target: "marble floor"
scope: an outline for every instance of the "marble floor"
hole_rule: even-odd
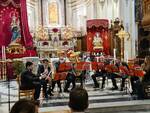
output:
[[[95,89],[94,90],[92,81],[89,81],[84,84],[85,88],[88,92],[89,96],[89,109],[98,110],[100,110],[100,112],[98,111],[97,113],[104,113],[108,107],[111,111],[111,113],[113,113],[113,109],[113,108],[117,108],[121,106],[125,107],[130,108],[130,106],[145,106],[145,105],[149,106],[150,104],[150,100],[135,100],[135,98],[131,97],[131,96],[128,92],[124,91],[122,91],[122,92],[118,90],[114,91],[110,90],[111,86],[111,81],[108,81],[108,82],[105,89],[103,90],[99,89]],[[9,106],[8,102],[10,101],[10,108],[18,99],[18,85],[16,81],[15,80],[10,82],[9,83],[5,81],[0,81],[0,113],[8,113]],[[40,107],[39,111],[42,112],[48,112],[60,110],[69,110],[68,103],[69,97],[68,99],[69,95],[68,93],[58,93],[58,89],[56,88],[55,87],[54,95],[53,97],[49,97],[49,99],[47,100],[40,98]],[[133,113],[133,109],[134,111],[134,113],[146,113],[150,112],[150,111],[146,110],[150,108],[144,109],[140,111],[135,107],[135,110],[133,108],[130,112],[130,109],[125,109],[121,112],[119,111],[114,113]],[[87,110],[87,112],[91,112],[91,110]],[[110,112],[108,109],[107,113],[109,113]],[[10,88],[8,88],[9,86],[10,84]],[[8,98],[9,96],[10,98],[10,99]],[[10,91],[10,95],[9,93]]]

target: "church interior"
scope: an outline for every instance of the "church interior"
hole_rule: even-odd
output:
[[[16,102],[20,101],[21,99],[34,100],[39,102],[38,111],[32,113],[136,113],[150,113],[150,31],[150,0],[0,0],[0,113],[29,113],[27,112],[15,112],[13,108]],[[88,92],[88,107],[83,112],[72,110],[69,102],[71,93],[78,87],[79,87]]]

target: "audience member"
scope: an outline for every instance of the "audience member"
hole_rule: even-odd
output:
[[[88,101],[88,94],[86,90],[80,87],[77,87],[72,90],[71,91],[69,97],[69,107],[71,108],[71,112],[74,113],[78,113],[76,112],[80,113],[84,113],[86,109],[87,109],[89,104]]]
[[[30,100],[22,99],[18,101],[13,105],[13,107],[11,109],[10,113],[38,113],[39,102]]]

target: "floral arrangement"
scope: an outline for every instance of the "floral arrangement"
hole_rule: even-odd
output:
[[[13,63],[13,67],[15,75],[17,75],[17,76],[21,74],[21,73],[25,68],[25,67],[22,61],[20,60],[14,60]]]

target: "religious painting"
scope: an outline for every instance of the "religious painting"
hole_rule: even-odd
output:
[[[58,5],[56,1],[52,2],[51,1],[48,5],[49,19],[49,24],[54,25],[58,25],[59,23],[59,16]]]

